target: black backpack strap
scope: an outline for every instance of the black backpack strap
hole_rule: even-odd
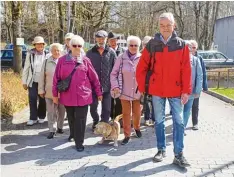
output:
[[[34,64],[34,63],[35,54],[33,53],[31,54],[30,55],[30,63],[32,75],[33,75],[33,68],[32,64]],[[32,59],[31,57],[32,55]],[[31,62],[32,60],[33,62]]]

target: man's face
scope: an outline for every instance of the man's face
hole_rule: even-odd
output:
[[[70,38],[66,38],[68,39],[65,39],[65,43],[68,48],[69,46],[69,44],[71,39]]]
[[[34,45],[36,50],[39,52],[43,51],[44,49],[44,43],[38,43]]]
[[[108,39],[108,44],[111,48],[115,49],[117,46],[117,39],[113,38],[112,39]]]
[[[166,39],[171,36],[173,31],[174,31],[175,25],[176,24],[173,24],[170,20],[166,18],[162,18],[161,20],[160,18],[159,24],[159,28],[160,32],[165,39],[166,37]]]
[[[104,37],[96,37],[96,41],[99,46],[104,46],[106,43],[106,39],[108,38]]]
[[[191,51],[193,55],[195,55],[197,50],[197,46],[195,44],[191,44],[191,49],[192,47]]]

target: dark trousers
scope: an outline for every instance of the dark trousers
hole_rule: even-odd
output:
[[[115,119],[115,117],[121,114],[122,114],[122,107],[120,99],[118,98],[115,99],[115,103],[114,104],[114,100],[112,97],[111,102],[111,114],[110,115],[111,119]]]
[[[32,87],[29,87],[28,90],[29,99],[30,115],[30,120],[37,120],[38,116],[39,118],[40,119],[44,119],[46,116],[46,104],[45,99],[40,97],[38,94],[38,83],[34,82],[33,81]],[[39,103],[37,106],[37,101],[39,97]]]
[[[193,126],[197,125],[198,124],[198,120],[199,106],[199,98],[195,98],[193,102],[192,109],[192,120]]]
[[[111,96],[110,92],[104,92],[103,95],[102,105],[101,116],[101,121],[104,122],[108,122],[109,120],[111,109]],[[93,94],[93,102],[90,106],[90,113],[93,119],[94,124],[99,122],[99,116],[97,111],[98,105],[98,100],[96,95],[94,96]]]
[[[70,136],[74,138],[76,146],[77,148],[82,147],[82,146],[84,142],[84,138],[85,134],[86,124],[88,109],[88,105],[84,106],[65,106],[67,114],[70,131]]]
[[[150,120],[148,119],[152,119],[152,121],[155,121],[154,112],[153,105],[152,107],[152,102],[151,101],[147,101],[145,107],[144,117],[145,121]]]

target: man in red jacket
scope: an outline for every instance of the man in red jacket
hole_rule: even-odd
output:
[[[159,18],[159,26],[160,32],[155,35],[154,39],[150,40],[145,49],[143,50],[141,58],[137,67],[136,76],[140,93],[152,95],[153,106],[155,117],[155,129],[157,140],[157,145],[158,151],[153,160],[156,162],[161,162],[166,155],[165,121],[165,107],[166,99],[168,99],[172,111],[173,129],[173,140],[175,157],[173,163],[178,165],[181,167],[187,167],[189,164],[183,154],[184,142],[184,126],[182,114],[183,105],[188,101],[189,95],[191,92],[191,67],[188,47],[182,39],[178,37],[175,31],[174,32],[175,24],[173,13],[162,13]],[[147,85],[147,79],[149,84]]]

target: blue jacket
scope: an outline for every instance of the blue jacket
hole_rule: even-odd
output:
[[[203,78],[203,74],[202,67],[200,63],[200,61],[196,56],[190,55],[191,66],[192,76],[192,93],[190,97],[190,99],[194,98],[194,94],[200,94],[202,90]]]
[[[202,85],[203,91],[208,91],[207,76],[205,63],[204,62],[202,56],[196,54],[197,57],[199,58],[203,73],[203,84]]]

